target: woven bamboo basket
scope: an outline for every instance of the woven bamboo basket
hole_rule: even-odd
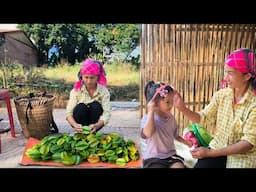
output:
[[[53,120],[53,113],[52,115],[54,101],[56,97],[52,95],[51,95],[46,94],[42,96],[28,97],[18,97],[14,98],[14,101],[19,121],[22,128],[23,135],[27,138],[32,137],[39,139],[41,139],[51,133],[52,124]]]

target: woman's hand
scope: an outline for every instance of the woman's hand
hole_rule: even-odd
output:
[[[91,133],[96,133],[96,132],[98,128],[98,127],[96,123],[94,124],[90,124],[89,126],[91,129]]]
[[[205,147],[197,147],[199,148],[194,148],[194,149],[190,151],[193,158],[201,159],[202,158],[209,157],[209,155],[210,149]]]
[[[104,121],[103,120],[99,120],[97,123],[91,124],[89,126],[91,129],[91,133],[95,133],[101,129],[104,125]]]
[[[83,130],[82,126],[83,128],[82,124],[77,123],[74,119],[73,116],[69,116],[67,117],[66,118],[66,119],[68,122],[73,128],[76,132],[82,132]]]
[[[74,124],[72,127],[76,130],[75,131],[80,133],[84,130],[83,129],[81,124],[76,124],[78,123]]]
[[[176,107],[179,111],[181,111],[186,108],[185,104],[181,96],[177,90],[174,90],[173,104],[175,108]]]

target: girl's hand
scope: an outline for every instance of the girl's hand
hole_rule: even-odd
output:
[[[155,101],[155,98],[152,98],[147,105],[147,108],[149,112],[153,112],[157,110],[158,108]]]
[[[189,147],[191,148],[193,145],[193,143],[189,140],[185,140],[185,144]]]

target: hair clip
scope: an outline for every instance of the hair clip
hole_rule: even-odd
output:
[[[151,98],[154,99],[157,95],[158,94],[162,97],[166,97],[168,93],[168,90],[165,90],[165,89],[167,85],[160,85],[160,87],[156,89],[156,91],[153,97]]]
[[[159,95],[162,97],[166,97],[168,93],[168,90],[164,89],[163,90],[159,90]]]

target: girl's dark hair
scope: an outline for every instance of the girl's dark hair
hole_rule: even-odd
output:
[[[152,80],[148,81],[145,87],[144,92],[145,97],[147,102],[149,102],[151,100],[155,93],[157,89],[158,88],[162,85],[166,85],[165,84],[160,82],[161,83],[156,83]],[[171,86],[167,85],[165,88],[165,90],[169,91],[167,92],[169,93],[173,91],[173,88]],[[163,98],[159,95],[161,94],[157,94],[156,98],[157,100],[161,98]]]

